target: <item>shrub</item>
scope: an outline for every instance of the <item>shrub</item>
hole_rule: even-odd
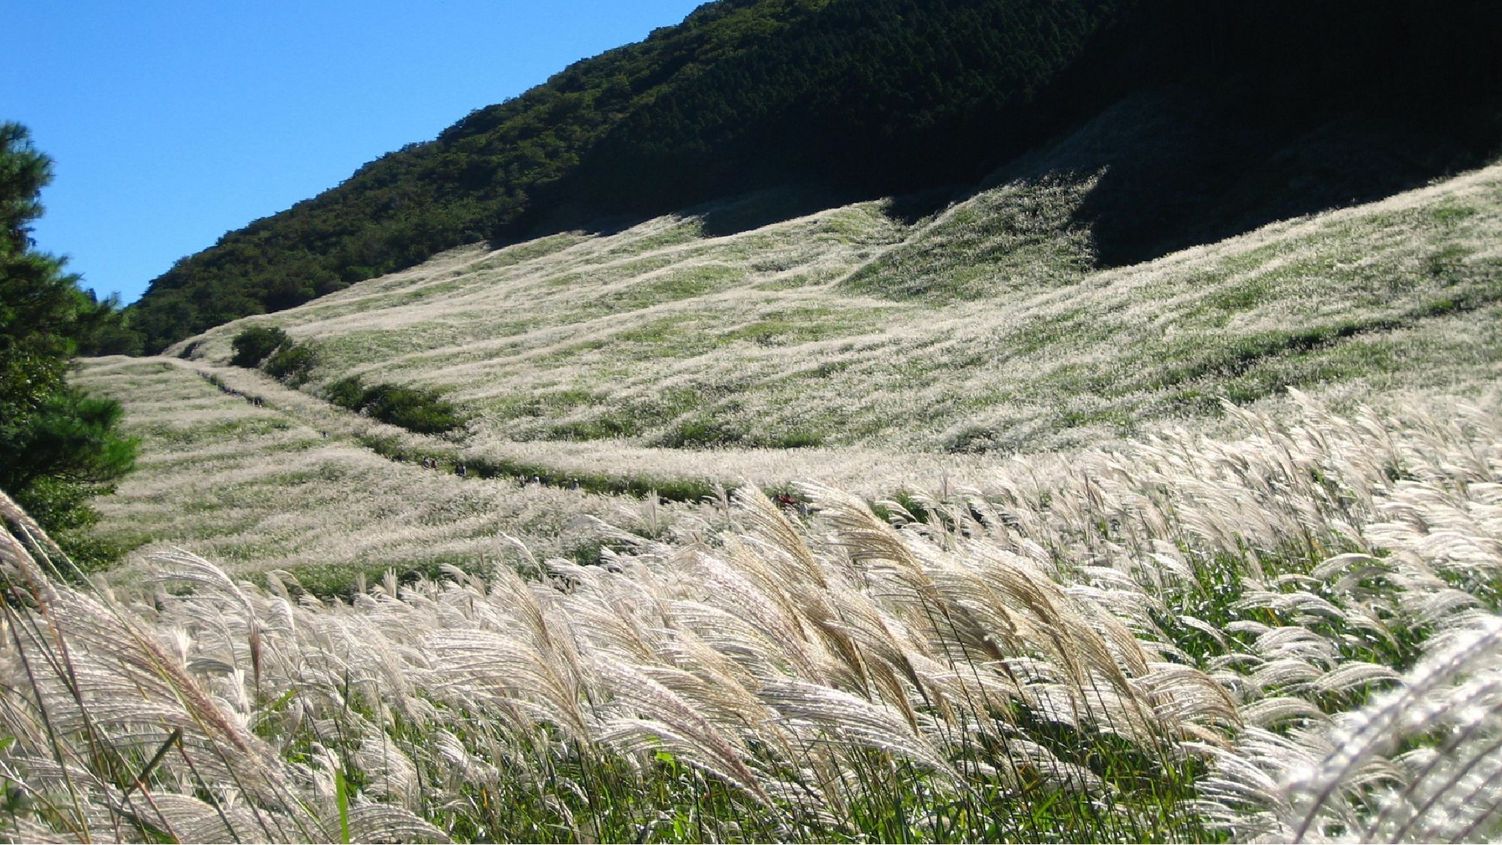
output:
[[[457,428],[463,423],[457,408],[447,401],[435,390],[383,384],[371,387],[365,393],[361,407],[374,418],[419,433],[441,433]]]
[[[357,376],[350,376],[331,383],[325,388],[324,397],[330,402],[413,432],[430,434],[447,432],[462,426],[465,420],[456,406],[444,399],[438,391],[432,389],[383,384],[366,387]]]
[[[268,358],[262,363],[262,369],[268,374],[292,386],[297,386],[307,381],[317,361],[316,353],[310,345],[292,343],[281,346]]]
[[[291,339],[282,328],[271,326],[250,326],[237,333],[232,342],[234,354],[230,360],[231,365],[248,368],[255,368],[275,352],[278,348],[291,343]]]
[[[326,386],[324,390],[324,397],[328,402],[359,412],[365,389],[358,376],[350,376],[338,380]]]

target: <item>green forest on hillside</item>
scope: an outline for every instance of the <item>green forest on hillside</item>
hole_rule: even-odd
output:
[[[1482,1],[1452,4],[1441,17],[1419,2],[1385,4],[1381,15],[1360,4],[1245,3],[1208,9],[1190,2],[991,0],[976,2],[893,0],[720,0],[642,41],[575,64],[514,100],[477,110],[428,143],[410,145],[366,165],[336,188],[226,236],[157,279],[130,315],[149,351],[239,316],[283,309],[367,278],[413,265],[443,249],[488,238],[504,242],[568,228],[607,226],[766,186],[798,185],[803,209],[841,199],[938,189],[938,199],[1144,92],[1161,92],[1169,107],[1146,119],[1165,123],[1099,164],[1115,167],[1082,207],[1106,264],[1137,260],[1176,246],[1215,239],[1282,216],[1379,196],[1479,161],[1494,150],[1498,136],[1498,56],[1491,43],[1502,9]],[[1234,177],[1245,170],[1257,174],[1251,185]]]

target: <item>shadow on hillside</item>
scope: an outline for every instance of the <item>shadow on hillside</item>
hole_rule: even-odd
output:
[[[510,232],[488,240],[489,249],[500,249],[560,231],[580,231],[596,236],[612,236],[667,214],[698,219],[704,237],[724,237],[751,231],[857,202],[884,200],[882,211],[888,217],[905,225],[912,225],[940,211],[956,199],[974,191],[973,186],[948,185],[910,194],[887,196],[838,190],[822,185],[786,184],[687,207],[675,212],[630,214],[596,217],[571,224],[560,222],[569,218],[567,210],[558,212],[552,221],[517,232]]]
[[[966,186],[946,185],[914,193],[886,197],[855,192],[794,185],[750,193],[722,202],[710,203],[687,210],[683,214],[700,217],[704,235],[712,237],[731,235],[772,225],[848,204],[879,199],[885,200],[881,211],[889,218],[910,226],[942,210],[958,196],[973,188]]]
[[[682,212],[686,216],[697,217],[701,222],[703,234],[708,237],[728,236],[791,220],[854,201],[853,197],[816,186],[784,185],[690,208]]]
[[[545,220],[524,228],[512,228],[487,242],[491,249],[498,249],[562,231],[578,231],[604,237],[618,234],[656,218],[669,215],[698,219],[705,237],[722,237],[765,227],[852,202],[859,199],[814,186],[780,185],[670,211],[627,213],[605,216],[588,216],[570,205],[554,211]]]
[[[1487,157],[1447,137],[1428,132],[1413,124],[1353,117],[1336,119],[1311,128],[1284,133],[1269,129],[1256,132],[1232,132],[1198,116],[1147,154],[1114,155],[1076,213],[1076,221],[1090,226],[1101,266],[1118,266],[1149,260],[1187,247],[1219,241],[1276,221],[1377,200],[1484,163]]]
[[[1488,162],[1487,127],[1458,125],[1453,117],[1427,122],[1410,113],[1368,111],[1303,120],[1276,116],[1264,102],[1254,109],[1265,117],[1250,122],[1244,113],[1252,99],[1227,90],[1208,92],[1176,86],[1132,94],[1067,134],[1001,167],[960,201],[1013,180],[1038,180],[1062,174],[1100,174],[1070,221],[1091,231],[1099,267],[1120,266],[1150,260],[1187,247],[1220,241],[1278,220],[1373,201]]]
[[[1410,111],[1369,108],[1315,118],[1282,115],[1260,95],[1230,88],[1202,89],[1179,84],[1131,94],[1057,138],[1007,162],[984,179],[966,186],[947,185],[885,199],[884,214],[910,227],[957,203],[1014,180],[1038,181],[1062,175],[1100,174],[1069,222],[1091,231],[1098,267],[1113,267],[1150,260],[1188,247],[1222,240],[1280,220],[1379,199],[1485,163],[1491,150],[1480,140],[1496,134],[1490,126],[1460,124],[1452,114],[1428,122]],[[699,219],[705,237],[723,237],[761,228],[840,206],[881,197],[813,183],[766,188],[680,209],[678,216]],[[661,215],[644,213],[594,218],[580,225],[563,225],[570,208],[557,209],[551,222],[514,237],[491,241],[492,248],[514,244],[550,232],[571,229],[603,236],[616,234]]]
[[[974,195],[975,191],[973,187],[945,186],[926,191],[889,197],[882,209],[887,217],[906,226],[913,226],[941,212],[952,203]]]

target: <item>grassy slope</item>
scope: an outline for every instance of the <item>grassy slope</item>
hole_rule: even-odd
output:
[[[1079,188],[1005,185],[910,229],[889,222],[875,205],[849,207],[730,238],[706,238],[692,219],[664,219],[605,238],[565,237],[496,254],[469,249],[296,310],[284,324],[323,356],[311,388],[347,373],[444,386],[481,418],[449,439],[398,432],[224,361],[235,326],[208,334],[183,358],[89,360],[79,381],[126,400],[145,466],[104,503],[103,532],[181,542],[226,564],[232,577],[286,566],[314,587],[347,588],[350,572],[530,560],[501,534],[520,534],[539,555],[585,552],[604,537],[581,513],[671,540],[595,566],[542,565],[554,578],[380,582],[348,602],[289,601],[276,586],[239,588],[211,566],[179,555],[134,564],[187,590],[122,590],[104,607],[59,587],[9,617],[37,666],[91,683],[56,682],[45,710],[24,694],[42,685],[12,665],[5,725],[17,782],[52,802],[19,803],[5,819],[24,840],[71,822],[50,755],[72,759],[92,817],[119,823],[118,770],[148,772],[157,814],[191,839],[233,838],[222,826],[301,825],[319,838],[413,840],[442,828],[458,840],[716,840],[1205,841],[1352,837],[1375,842],[1497,839],[1499,573],[1498,396],[1502,166],[1364,207],[1286,223],[1135,267],[1091,274],[1057,258],[1082,255],[1067,225]],[[889,490],[925,475],[929,522],[895,528],[843,493],[812,487],[817,517],[791,520],[762,496],[676,506],[416,468],[414,456],[532,463],[560,482],[572,474],[801,477]],[[1008,462],[943,447],[1047,447],[1153,428],[1184,413],[1203,423],[1211,395],[1272,402],[1288,384],[1393,406],[1343,417],[1299,396],[1287,412],[1226,414],[1219,438],[1185,428],[1114,447],[1038,453]],[[865,423],[865,430],[809,429],[857,446],[754,451],[653,447],[687,431],[760,431],[836,419]],[[236,790],[263,769],[299,800],[247,793],[264,816],[217,813],[200,796]],[[236,780],[214,790],[184,764],[213,750]],[[94,731],[51,732],[52,718],[109,729],[125,768],[97,752]],[[675,411],[650,401],[707,383],[729,388]],[[962,274],[1012,280],[1004,295],[977,296]],[[0,552],[33,585],[38,571],[14,540]],[[1486,393],[1479,408],[1437,399],[1435,392]],[[638,427],[612,439],[551,440],[613,431],[612,418]],[[228,750],[242,736],[265,739],[266,755]],[[143,659],[128,649],[155,638],[174,647]],[[551,286],[564,276],[590,292],[570,297]],[[189,672],[212,696],[182,694]],[[40,660],[65,640],[69,660]]]
[[[334,566],[333,581],[353,571],[495,558],[497,530],[523,535],[549,553],[586,553],[592,540],[567,530],[570,514],[588,512],[640,527],[642,502],[574,491],[671,490],[692,498],[711,482],[776,485],[816,477],[869,497],[948,484],[979,486],[995,461],[966,451],[1065,449],[1140,432],[1170,420],[1213,413],[1218,394],[1243,403],[1278,397],[1288,385],[1365,399],[1384,390],[1437,389],[1463,393],[1495,380],[1502,357],[1502,167],[1493,167],[1371,205],[1293,221],[1137,266],[1090,274],[1070,210],[1087,192],[1064,181],[1003,184],[910,227],[892,221],[877,202],[854,205],[726,237],[705,237],[698,217],[665,217],[607,236],[561,235],[501,250],[457,249],[415,269],[367,282],[266,320],[317,348],[321,365],[302,392],[223,364],[238,323],[215,329],[173,350],[192,359],[99,360],[85,365],[81,382],[127,401],[131,424],[145,439],[143,470],[103,504],[102,532],[127,545],[150,538],[180,542],[243,569]],[[467,433],[450,439],[414,436],[341,411],[315,398],[320,385],[352,373],[381,381],[438,386],[476,416]],[[424,454],[544,478],[546,486],[457,478],[387,461],[365,447],[376,441],[411,461]],[[201,374],[269,399],[262,409],[217,391]],[[683,505],[684,531],[712,517],[713,508]],[[1021,220],[1033,249],[1015,250]]]
[[[621,439],[630,446],[873,446],[920,451],[1047,448],[1133,433],[1147,420],[1208,409],[1219,392],[1243,402],[1331,381],[1381,387],[1462,383],[1495,372],[1502,341],[1498,334],[1502,168],[1491,168],[1374,204],[1285,223],[1137,266],[1087,274],[1088,246],[1068,220],[1085,189],[1053,181],[1039,186],[1013,182],[982,193],[911,229],[893,223],[875,203],[850,206],[728,237],[704,237],[695,218],[662,218],[607,237],[561,236],[495,252],[458,249],[409,272],[379,279],[265,320],[316,346],[322,358],[317,383],[356,372],[375,380],[434,385],[480,415],[471,442]],[[191,346],[193,359],[222,362],[240,322],[209,331]]]
[[[1309,402],[1287,414],[1232,413],[1229,439],[1180,433],[1064,461],[1045,457],[998,472],[985,500],[953,498],[936,506],[946,520],[895,529],[838,491],[815,491],[821,517],[789,521],[755,493],[737,497],[733,530],[716,547],[664,545],[596,567],[551,566],[554,578],[378,582],[349,602],[292,601],[281,591],[238,586],[210,563],[180,555],[158,558],[153,572],[175,588],[84,594],[53,584],[12,534],[27,523],[0,496],[0,551],[18,594],[29,584],[38,600],[8,608],[17,650],[0,687],[8,777],[23,795],[0,820],[11,839],[45,840],[50,832],[117,839],[381,841],[463,841],[1299,841],[1496,841],[1499,827],[1498,588],[1502,571],[1497,404],[1482,412],[1446,402],[1342,419]],[[121,770],[149,780],[150,802],[119,800]]]
[[[105,540],[129,548],[160,541],[219,559],[245,577],[273,569],[291,570],[311,590],[343,589],[357,573],[376,576],[388,569],[434,575],[444,563],[476,571],[498,562],[523,563],[502,532],[524,539],[537,555],[590,556],[602,538],[578,517],[589,513],[644,534],[667,535],[672,525],[695,526],[684,505],[634,506],[583,491],[501,480],[457,479],[446,465],[441,472],[383,458],[361,444],[360,438],[391,433],[386,426],[364,420],[250,374],[224,371],[222,381],[245,395],[230,395],[202,376],[216,372],[169,359],[106,358],[89,361],[78,380],[92,389],[120,398],[126,405],[128,431],[144,441],[138,468],[114,494],[97,503],[103,517],[97,530]]]

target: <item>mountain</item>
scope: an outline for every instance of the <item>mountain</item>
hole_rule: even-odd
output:
[[[721,0],[635,44],[577,63],[512,101],[476,110],[430,142],[408,146],[364,166],[338,187],[227,235],[156,279],[131,314],[151,350],[237,317],[279,310],[416,263],[442,250],[486,239],[500,245],[569,230],[616,231],[659,214],[772,187],[779,201],[704,220],[711,232],[730,233],[859,199],[897,195],[889,211],[908,223],[987,187],[986,176],[1090,176],[1091,189],[1072,213],[1092,268],[1125,264],[1239,233],[1272,220],[1387,195],[1485,160],[1502,138],[1502,59],[1493,48],[1502,8],[1489,2],[1302,3],[1287,1],[1207,4],[1180,0]]]

